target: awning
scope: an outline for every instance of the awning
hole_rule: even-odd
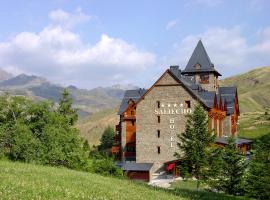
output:
[[[166,168],[166,172],[170,171],[171,170],[175,167],[175,164],[173,163],[169,163]]]

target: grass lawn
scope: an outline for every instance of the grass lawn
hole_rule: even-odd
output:
[[[68,200],[81,199],[86,199],[105,200],[109,199],[130,200],[141,200],[173,199],[227,199],[240,199],[238,198],[232,197],[220,194],[200,191],[198,193],[189,189],[177,188],[168,190],[151,187],[145,184],[132,182],[134,181],[116,179],[118,178],[105,177],[95,174],[70,170],[63,168],[58,168],[13,162],[0,160],[0,200],[11,199],[51,199],[55,200],[62,199]]]
[[[175,192],[176,196],[177,194],[181,194],[183,196],[186,194],[188,196],[192,194],[192,196],[190,196],[190,199],[199,199],[197,200],[203,199],[208,200],[206,199],[213,200],[217,199],[220,200],[220,199],[229,200],[227,199],[233,200],[238,199],[240,200],[249,199],[245,197],[240,197],[230,196],[225,194],[219,193],[209,192],[205,190],[206,186],[206,184],[201,183],[199,187],[199,191],[197,191],[197,181],[191,180],[185,180],[181,181],[173,182],[170,188],[171,189]]]

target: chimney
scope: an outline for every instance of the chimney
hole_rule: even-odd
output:
[[[177,65],[172,65],[171,67],[170,65],[170,70],[173,71],[177,71],[179,68],[179,66]]]
[[[172,65],[174,66],[170,66],[170,70],[175,76],[179,77],[179,66],[177,65]],[[181,75],[181,74],[180,73],[180,75]]]

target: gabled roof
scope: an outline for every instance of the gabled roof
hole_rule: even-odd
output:
[[[119,116],[121,114],[127,109],[129,100],[133,100],[136,104],[137,100],[147,91],[144,89],[138,89],[136,90],[126,90],[126,91],[123,98],[118,111]]]
[[[127,109],[129,100],[133,100],[136,104],[139,103],[140,100],[144,98],[144,97],[165,74],[168,73],[178,82],[183,85],[185,89],[206,107],[210,109],[213,108],[215,96],[215,94],[217,99],[217,103],[220,107],[219,103],[222,102],[222,106],[224,107],[224,103],[226,102],[227,108],[223,108],[226,109],[228,115],[232,114],[234,112],[235,100],[237,92],[237,88],[235,87],[219,87],[217,93],[214,91],[209,91],[203,90],[201,86],[195,83],[194,77],[182,75],[181,72],[177,66],[174,66],[169,69],[165,71],[163,75],[157,80],[149,90],[142,89],[134,90],[127,90],[124,96],[119,109],[118,114],[120,115]]]
[[[221,76],[221,74],[214,69],[214,66],[209,57],[203,45],[201,40],[199,40],[196,47],[193,52],[184,71],[181,72],[184,74],[192,73],[205,72],[213,72],[219,76]],[[200,69],[196,69],[196,64],[200,65]]]

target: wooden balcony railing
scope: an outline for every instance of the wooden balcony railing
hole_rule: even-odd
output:
[[[136,157],[136,152],[126,152],[124,153],[125,157]]]
[[[111,150],[113,154],[121,153],[120,152],[120,146],[113,146]]]
[[[135,120],[136,118],[136,116],[134,115],[124,115],[123,119],[126,120]]]
[[[114,142],[120,142],[121,140],[120,134],[116,134],[115,136],[114,134]]]
[[[118,124],[119,125],[115,125],[115,128],[116,132],[120,132],[120,125]]]

